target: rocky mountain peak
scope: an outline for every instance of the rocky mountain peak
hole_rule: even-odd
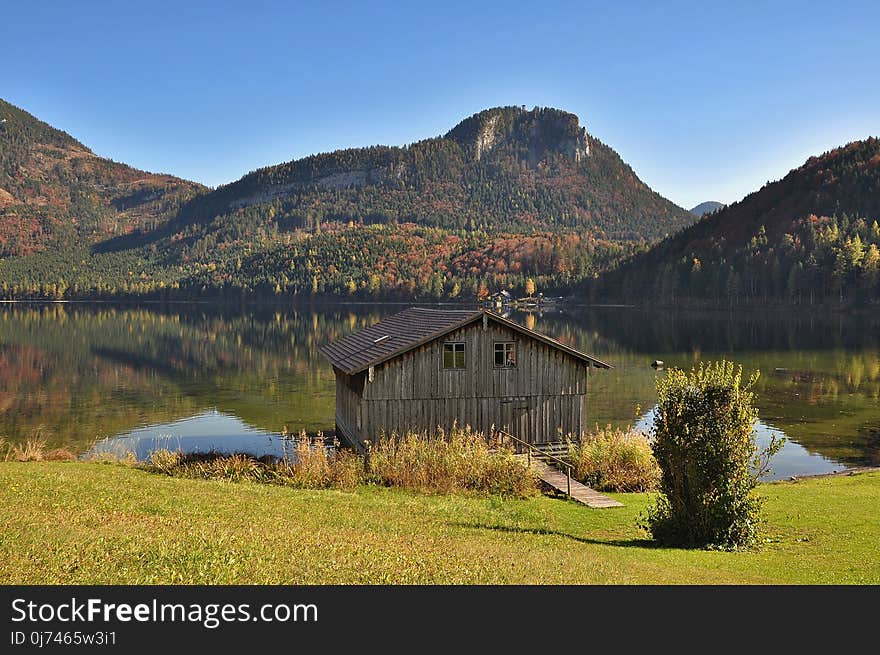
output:
[[[484,110],[464,120],[446,134],[445,138],[457,141],[476,162],[498,147],[507,147],[526,157],[531,166],[550,154],[563,154],[578,162],[590,155],[590,138],[575,114],[551,108],[535,108],[528,110],[523,106],[509,106]]]

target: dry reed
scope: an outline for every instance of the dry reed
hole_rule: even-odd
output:
[[[568,459],[574,467],[573,475],[582,482],[598,490],[624,492],[640,492],[655,490],[659,483],[661,472],[652,452],[650,443],[643,433],[635,430],[625,431],[608,426],[593,433],[584,435],[579,441],[569,441]]]
[[[521,497],[532,495],[537,492],[537,479],[524,461],[516,456],[511,449],[487,442],[481,433],[475,433],[469,427],[461,428],[454,427],[447,436],[440,430],[433,438],[423,434],[410,433],[403,436],[393,435],[382,437],[369,447],[369,480],[380,484],[433,493],[447,493],[467,491]]]

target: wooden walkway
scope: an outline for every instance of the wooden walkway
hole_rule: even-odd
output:
[[[527,459],[531,468],[543,482],[555,490],[591,508],[600,508],[623,507],[623,504],[594,490],[572,478],[570,474],[572,468],[571,464],[564,459],[564,448],[562,444],[556,443],[543,444],[539,446],[527,442],[503,430],[496,430],[495,434],[499,439],[499,443],[504,444],[505,440],[513,444],[518,456]],[[564,467],[568,473],[561,472]],[[552,465],[555,461],[557,466]]]
[[[571,498],[591,508],[600,508],[623,507],[623,504],[590,488],[576,480],[570,479]],[[547,464],[536,457],[531,457],[531,466],[541,480],[562,494],[567,494],[568,486],[568,479],[565,473],[554,467]]]

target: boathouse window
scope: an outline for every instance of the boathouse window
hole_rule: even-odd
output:
[[[494,366],[497,368],[516,368],[516,342],[496,342],[494,345]]]
[[[466,367],[465,348],[465,343],[443,343],[443,369],[463,369]]]

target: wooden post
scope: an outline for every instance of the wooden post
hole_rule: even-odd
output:
[[[571,499],[571,466],[567,467],[567,493],[569,500]]]

